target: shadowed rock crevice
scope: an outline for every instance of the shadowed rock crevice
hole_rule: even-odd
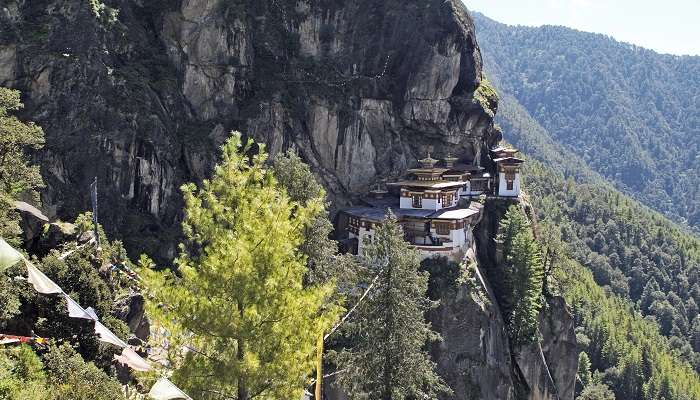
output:
[[[492,116],[473,96],[481,81],[481,59],[471,19],[459,1],[293,1],[223,0],[144,1],[106,0],[102,3],[119,12],[116,22],[97,16],[86,1],[74,0],[11,1],[4,3],[0,13],[0,84],[23,90],[26,107],[22,116],[39,122],[45,129],[48,145],[38,157],[48,186],[43,196],[49,215],[69,219],[88,207],[87,187],[96,175],[100,183],[101,221],[111,236],[122,238],[131,254],[147,251],[162,260],[174,257],[182,204],[178,188],[183,182],[206,178],[215,161],[215,148],[223,142],[230,130],[239,130],[267,144],[272,154],[293,147],[312,165],[337,208],[347,204],[380,179],[400,173],[431,149],[438,157],[449,150],[467,160],[480,159],[486,146],[497,142],[501,134],[493,127]]]

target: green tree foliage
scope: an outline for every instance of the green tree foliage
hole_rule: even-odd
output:
[[[42,400],[50,398],[48,385],[42,362],[32,349],[25,345],[14,348],[0,348],[0,398],[7,400]]]
[[[600,182],[581,183],[568,179],[537,162],[529,162],[526,168],[526,183],[539,219],[550,226],[549,232],[561,237],[567,251],[575,260],[589,268],[598,284],[634,303],[643,315],[651,317],[658,323],[661,333],[671,339],[671,345],[700,372],[700,348],[693,338],[693,324],[698,314],[697,304],[700,299],[700,240],[658,214],[616,191],[610,186]]]
[[[337,356],[338,368],[343,371],[338,377],[338,382],[353,399],[372,399],[391,400],[433,398],[439,393],[449,392],[448,388],[434,370],[435,366],[423,348],[429,342],[440,339],[425,320],[425,312],[437,304],[427,298],[428,282],[428,272],[419,272],[420,262],[418,254],[404,241],[402,229],[394,216],[390,215],[377,229],[372,242],[365,251],[365,260],[371,272],[378,276],[372,289],[359,307],[351,328],[353,346],[340,350]]]
[[[212,179],[204,181],[200,190],[191,184],[183,187],[186,206],[183,227],[189,241],[176,261],[178,273],[143,270],[144,282],[155,298],[147,305],[151,313],[170,333],[169,355],[175,369],[173,380],[193,397],[203,399],[300,399],[314,365],[317,338],[331,327],[340,312],[339,307],[328,303],[334,288],[332,284],[303,286],[303,279],[307,272],[306,258],[299,250],[304,241],[303,232],[323,210],[317,198],[303,204],[292,201],[265,165],[266,157],[263,147],[256,156],[248,156],[252,142],[242,146],[239,134],[234,134],[222,148],[222,161],[215,169]],[[187,345],[190,350],[183,353],[181,345]]]
[[[12,201],[21,196],[37,197],[35,190],[43,185],[38,166],[31,165],[28,152],[42,147],[44,143],[44,135],[42,129],[33,123],[24,123],[11,114],[21,109],[23,105],[20,101],[20,95],[18,91],[0,87],[0,236],[10,240],[20,233],[16,215],[13,211]]]
[[[502,99],[510,97],[513,101],[499,103],[499,123],[507,128],[509,140],[538,159],[546,154],[531,151],[533,136],[542,127],[545,134],[574,154],[592,169],[614,182],[615,186],[675,220],[700,229],[700,174],[700,105],[696,99],[700,84],[700,59],[696,57],[680,57],[665,55],[616,41],[605,35],[586,33],[558,26],[529,27],[504,25],[475,13],[475,23],[487,75],[499,90]],[[521,130],[523,111],[533,118],[535,129]],[[563,165],[570,166],[571,162],[565,159]]]
[[[25,265],[19,264],[0,274],[0,298],[7,301],[6,306],[0,307],[0,329],[4,332],[29,336],[33,333],[40,336],[71,344],[77,349],[82,357],[89,361],[94,361],[102,368],[109,369],[112,364],[112,355],[119,350],[112,345],[99,342],[95,336],[93,323],[87,320],[70,318],[67,313],[67,306],[62,296],[38,294],[31,285],[24,281],[10,278],[16,276],[26,276]],[[117,298],[126,295],[126,288],[109,273],[102,275],[97,271],[106,263],[129,263],[121,243],[104,240],[100,257],[96,256],[94,248],[89,246],[78,248],[73,243],[68,246],[76,250],[63,259],[59,258],[59,252],[54,250],[40,260],[33,260],[34,264],[76,301],[84,307],[93,307],[106,326],[122,337],[128,336],[128,329],[124,323],[111,316],[114,310],[114,303]]]
[[[57,346],[51,346],[49,352],[43,357],[47,370],[47,378],[51,386],[52,397],[49,399],[62,400],[120,400],[124,398],[120,384],[92,363],[88,363],[67,344]]]
[[[92,363],[87,363],[68,345],[58,345],[54,343],[43,357],[38,356],[32,348],[24,345],[12,348],[0,348],[0,398],[7,400],[113,400],[124,399],[119,383],[111,378]]]
[[[577,398],[577,400],[615,400],[616,398],[614,393],[605,385],[600,383],[596,383],[585,387],[581,394]]]
[[[680,359],[667,340],[659,332],[655,323],[646,320],[634,312],[630,304],[618,296],[608,293],[596,284],[592,274],[574,260],[564,258],[556,270],[557,276],[568,304],[572,306],[576,324],[583,327],[583,332],[590,340],[583,350],[590,359],[591,370],[604,372],[602,380],[609,385],[617,399],[639,399],[648,400],[665,398],[667,400],[700,398],[700,378],[690,365]],[[581,397],[586,392],[585,387]]]
[[[330,221],[326,207],[326,193],[310,169],[294,151],[291,150],[275,157],[271,165],[272,172],[279,184],[287,193],[292,201],[304,205],[315,203],[321,204],[323,208],[303,230],[303,242],[299,248],[307,257],[308,270],[306,281],[311,284],[323,283],[335,279],[340,288],[346,288],[353,287],[357,279],[356,273],[358,269],[353,257],[338,254],[338,244],[330,238],[334,228]]]
[[[578,364],[577,379],[580,383],[582,387],[586,387],[592,382],[591,365],[590,359],[585,352],[579,353]]]
[[[529,343],[536,339],[539,312],[542,305],[542,292],[544,276],[544,269],[540,252],[539,245],[535,239],[529,221],[518,205],[511,205],[499,225],[498,241],[503,250],[503,259],[504,265],[497,267],[503,271],[501,282],[494,282],[498,289],[499,301],[507,326],[512,345],[517,346]]]
[[[677,335],[667,339],[661,333],[656,318],[643,318],[630,300],[630,294],[635,286],[640,293],[646,285],[648,294],[643,299],[650,304],[667,296],[657,294],[658,280],[663,277],[673,291],[683,279],[683,269],[664,270],[657,265],[664,257],[649,258],[647,268],[638,268],[644,265],[644,254],[672,251],[682,255],[684,249],[693,249],[692,238],[661,217],[604,185],[578,184],[534,162],[530,162],[527,171],[527,186],[541,225],[548,226],[547,245],[562,252],[555,260],[554,271],[561,290],[573,310],[577,327],[577,342],[589,360],[593,379],[583,390],[581,396],[601,395],[599,384],[608,385],[618,399],[679,399],[700,398],[700,379],[687,360],[693,360],[692,354],[684,353],[685,346]],[[606,249],[612,249],[611,258],[621,257],[614,263],[626,272],[601,274],[607,267]],[[669,247],[657,247],[656,242]],[[650,275],[641,274],[646,270]]]

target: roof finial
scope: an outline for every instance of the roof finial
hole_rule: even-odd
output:
[[[455,162],[459,160],[458,159],[457,157],[453,157],[451,152],[448,152],[447,155],[444,160],[445,161],[445,165],[447,168],[451,168],[454,167]]]
[[[421,167],[428,169],[432,169],[434,166],[438,161],[438,160],[432,158],[430,153],[428,150],[427,155],[427,157],[423,159],[417,161],[423,166]]]

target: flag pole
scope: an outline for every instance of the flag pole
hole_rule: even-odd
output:
[[[97,191],[97,177],[95,177],[93,182],[91,185],[91,197],[92,211],[94,234],[96,243],[96,247],[99,252],[100,248],[100,240],[98,228],[98,214]]]

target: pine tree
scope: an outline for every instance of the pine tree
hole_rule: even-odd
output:
[[[508,210],[500,225],[498,238],[503,247],[504,262],[503,271],[503,281],[499,290],[501,306],[505,317],[512,346],[519,346],[535,340],[539,313],[542,303],[541,299],[544,277],[544,270],[539,247],[534,237],[528,219],[517,205],[513,205]]]
[[[338,375],[338,382],[353,399],[373,399],[390,400],[435,398],[438,393],[451,391],[434,371],[435,365],[423,349],[426,343],[440,339],[425,320],[424,313],[437,304],[427,298],[428,274],[419,270],[419,255],[404,242],[402,230],[395,217],[391,214],[386,220],[377,226],[373,241],[365,251],[365,262],[377,277],[368,296],[358,309],[354,323],[352,337],[354,345],[338,353],[338,366],[343,372]]]
[[[583,388],[590,384],[592,379],[591,366],[590,358],[588,356],[585,352],[580,352],[578,359],[578,366],[577,377]]]
[[[304,163],[296,153],[291,150],[275,157],[272,163],[272,172],[279,183],[287,192],[291,200],[303,205],[309,202],[320,202],[324,207],[305,228],[303,233],[304,239],[300,249],[307,257],[308,273],[306,279],[308,283],[314,284],[323,283],[335,278],[338,286],[352,286],[356,279],[355,274],[358,268],[353,257],[338,254],[338,243],[330,238],[333,231],[333,226],[329,219],[328,212],[326,208],[326,193],[323,187],[318,182],[308,165]]]
[[[146,285],[155,298],[147,308],[169,332],[169,356],[175,368],[174,381],[194,397],[200,399],[299,399],[314,367],[317,338],[331,327],[340,309],[327,301],[334,291],[332,285],[303,286],[303,278],[307,271],[305,256],[298,250],[303,242],[302,232],[323,209],[317,200],[301,204],[292,201],[264,164],[266,156],[262,147],[257,156],[248,157],[252,143],[242,146],[239,134],[234,134],[222,148],[223,161],[215,168],[213,178],[197,190],[193,184],[183,186],[186,207],[183,228],[190,243],[181,246],[181,252],[176,262],[179,273],[142,271]]]

